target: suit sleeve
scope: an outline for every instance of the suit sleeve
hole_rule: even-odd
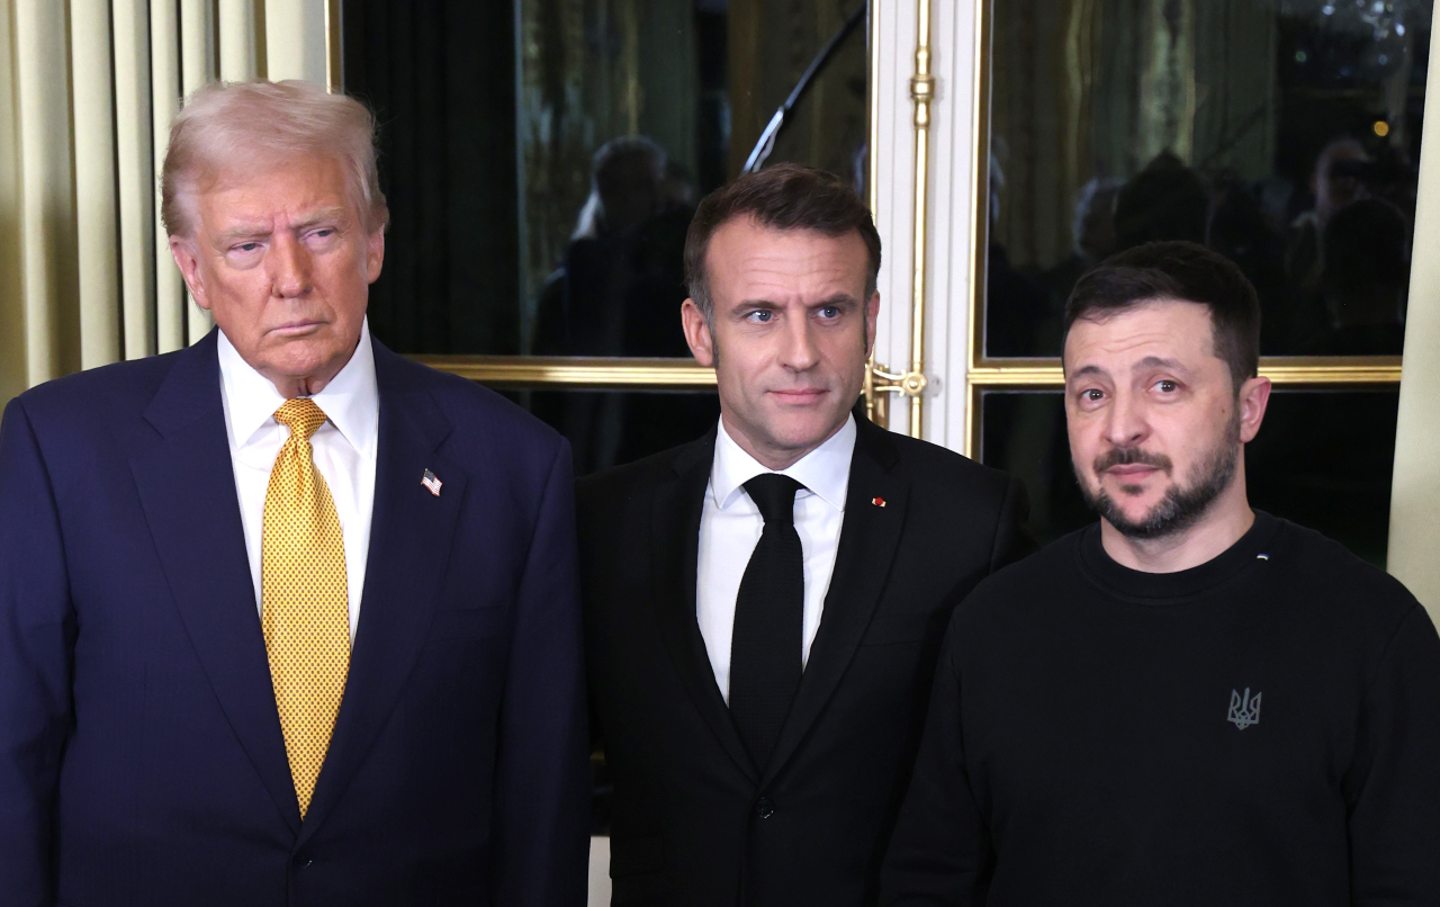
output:
[[[49,476],[32,427],[20,400],[10,402],[0,423],[0,891],[6,904],[28,907],[53,903],[53,846],[58,778],[64,745],[72,722],[70,681],[74,627],[58,514]]]
[[[573,480],[568,445],[558,443],[540,502],[537,521],[519,587],[502,710],[496,784],[497,904],[554,907],[585,904],[588,873],[589,776],[580,607],[577,577]]]
[[[1037,547],[1025,530],[1025,523],[1028,517],[1028,499],[1023,484],[1010,476],[1000,511],[992,546],[990,569],[992,573],[1032,553]]]
[[[957,621],[952,619],[938,664],[925,727],[913,775],[882,867],[880,903],[886,907],[937,905],[974,907],[985,904],[993,857],[989,836],[966,769],[961,718],[961,677],[956,666]]]
[[[1367,690],[1358,730],[1355,763],[1346,781],[1348,799],[1353,905],[1431,905],[1440,903],[1440,779],[1440,639],[1426,611],[1417,603],[1404,618],[1389,644],[1377,674]]]

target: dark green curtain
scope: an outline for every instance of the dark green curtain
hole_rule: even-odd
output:
[[[395,3],[384,0],[346,0],[343,7],[345,89],[373,106],[381,123],[381,181],[391,209],[384,273],[371,291],[370,322],[375,334],[394,349],[409,353],[516,353],[520,352],[519,241],[516,177],[514,3],[453,0]]]

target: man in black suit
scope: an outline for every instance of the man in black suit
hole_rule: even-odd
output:
[[[1021,496],[1018,483],[947,450],[886,432],[853,415],[875,329],[880,242],[869,213],[851,189],[831,176],[783,164],[739,179],[702,201],[688,234],[685,255],[690,296],[681,307],[685,336],[698,362],[716,369],[722,417],[716,430],[697,441],[581,482],[579,504],[592,709],[614,783],[611,871],[615,904],[722,905],[873,904],[880,861],[915,752],[937,649],[952,607],[982,578],[1012,558],[1020,544]]]

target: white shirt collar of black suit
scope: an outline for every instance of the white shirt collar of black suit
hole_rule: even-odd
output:
[[[726,431],[723,422],[718,427],[710,477],[703,503],[696,569],[696,618],[719,691],[727,703],[736,597],[744,570],[764,528],[759,510],[742,485],[757,475],[772,472],[744,451]],[[852,414],[834,435],[782,472],[805,486],[797,492],[794,507],[795,527],[803,545],[804,592],[801,664],[808,663],[810,650],[816,637],[836,560],[858,427]]]
[[[796,497],[810,494],[817,495],[836,511],[844,511],[857,430],[852,413],[836,433],[799,460],[779,473],[794,479],[803,486]],[[727,432],[722,419],[718,427],[708,492],[714,505],[722,510],[728,510],[739,501],[753,508],[743,489],[743,484],[758,475],[772,472],[744,450]]]

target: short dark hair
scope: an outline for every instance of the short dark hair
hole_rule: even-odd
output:
[[[1067,336],[1075,320],[1095,319],[1163,298],[1205,305],[1210,314],[1215,355],[1227,363],[1237,394],[1244,381],[1258,374],[1260,324],[1261,316],[1257,292],[1238,266],[1225,257],[1199,244],[1181,241],[1153,242],[1117,253],[1080,278],[1066,303],[1063,334]]]
[[[710,239],[719,227],[735,218],[748,217],[767,228],[782,230],[812,230],[836,238],[857,231],[867,250],[866,299],[874,294],[881,262],[881,242],[868,208],[848,184],[828,172],[790,163],[781,163],[740,177],[706,196],[700,203],[688,229],[684,251],[685,277],[689,294],[707,320],[712,317],[713,303],[708,290],[705,261]]]

